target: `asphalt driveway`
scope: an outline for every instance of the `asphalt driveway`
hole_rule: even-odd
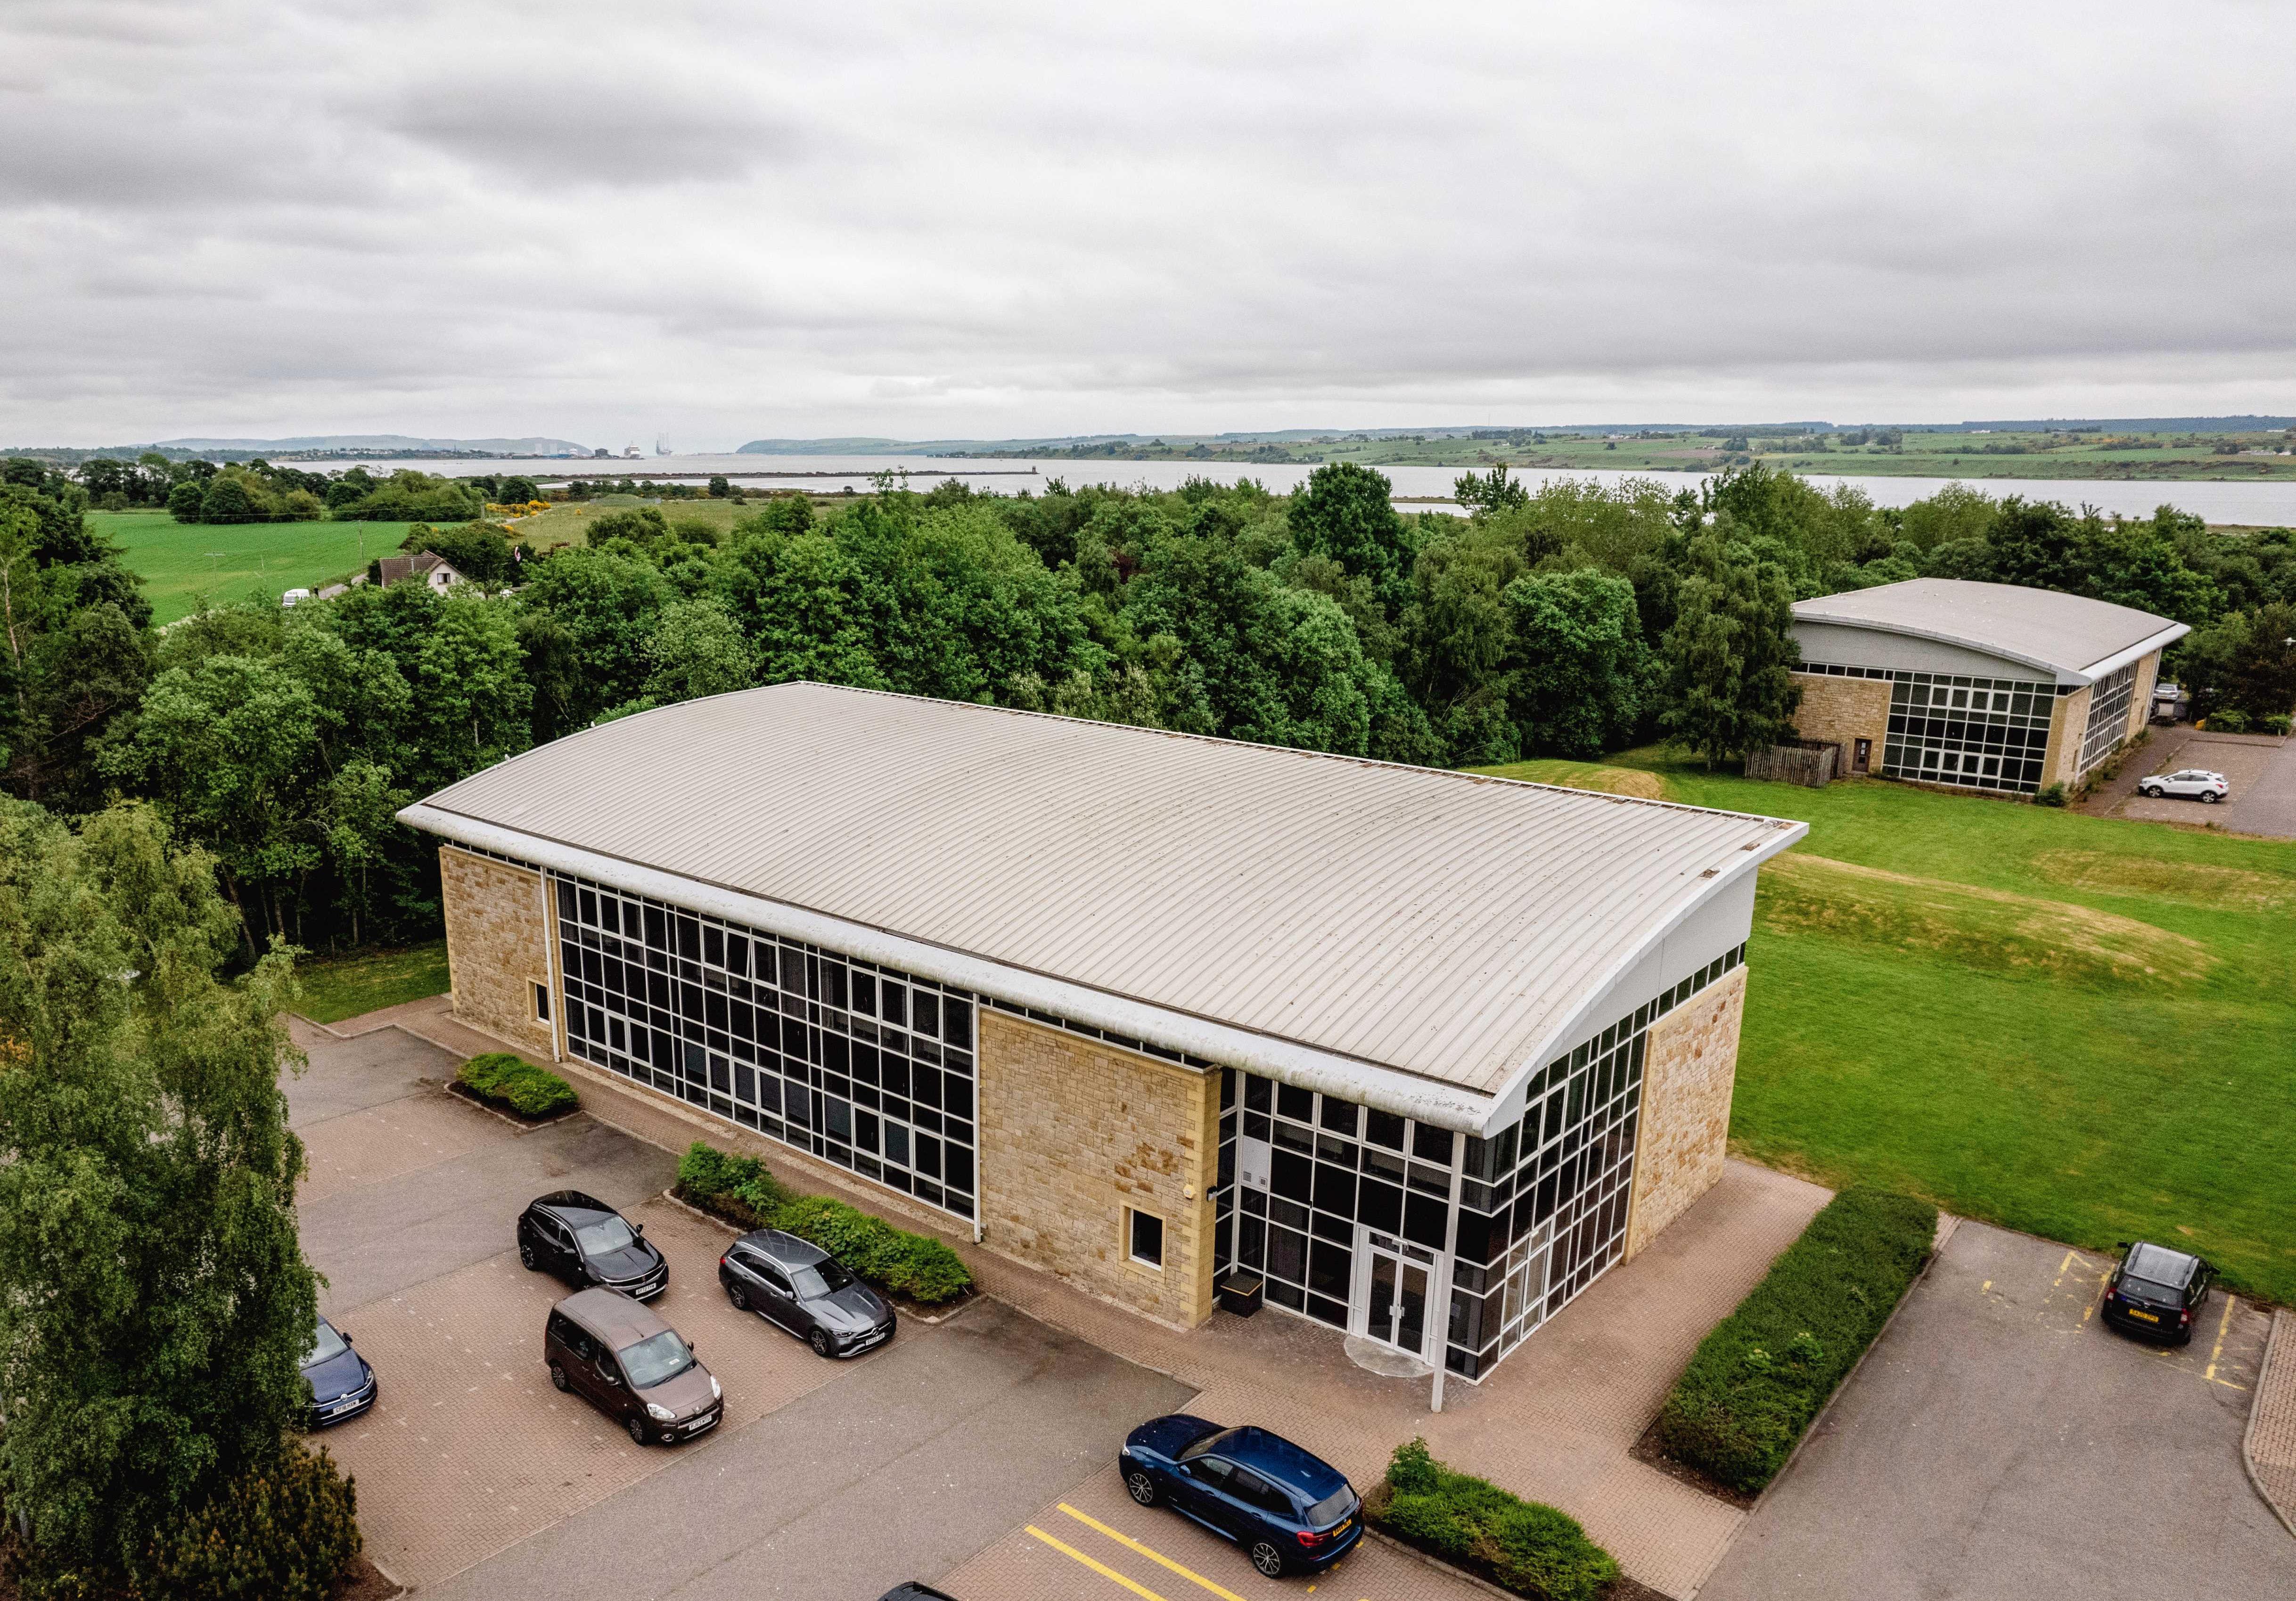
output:
[[[2232,832],[2296,838],[2296,739],[2218,734],[2180,728],[2155,730],[2155,738],[2087,808],[2129,819],[2213,825]],[[2226,802],[2206,806],[2193,799],[2148,798],[2135,793],[2136,784],[2144,776],[2199,766],[2225,773],[2232,789]]]
[[[2251,1488],[2239,1450],[2269,1319],[2218,1292],[2190,1347],[2166,1351],[2138,1344],[2100,1327],[2093,1312],[2110,1259],[1964,1221],[1797,1460],[1762,1502],[1698,1601],[1997,1601],[2155,1593],[2273,1601],[2296,1597],[2296,1542]]]

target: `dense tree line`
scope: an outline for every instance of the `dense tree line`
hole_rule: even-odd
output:
[[[326,605],[223,607],[154,634],[132,579],[84,528],[85,486],[14,464],[0,491],[0,608],[10,625],[0,717],[11,788],[63,813],[92,812],[114,795],[144,797],[217,861],[220,886],[243,917],[242,958],[278,935],[310,946],[417,935],[436,926],[436,870],[391,814],[410,799],[532,744],[678,699],[802,677],[1428,764],[1492,764],[1536,755],[1587,757],[1660,736],[1717,762],[1791,730],[1793,600],[1930,574],[2046,585],[2152,609],[2196,625],[2178,662],[2210,705],[2284,711],[2296,698],[2295,556],[2285,533],[2222,536],[2180,512],[2125,521],[1954,487],[1898,511],[1756,466],[1678,492],[1652,480],[1554,482],[1534,492],[1500,470],[1461,480],[1469,516],[1398,513],[1381,474],[1350,463],[1324,466],[1293,496],[1197,479],[1171,493],[1064,486],[1018,498],[885,488],[819,511],[807,496],[769,496],[732,526],[681,516],[676,503],[615,510],[590,521],[586,544],[537,555],[488,522],[446,519],[413,535],[477,583],[442,598],[421,585],[362,586]],[[325,488],[354,508],[454,493],[459,516],[515,479],[479,486],[352,469]]]

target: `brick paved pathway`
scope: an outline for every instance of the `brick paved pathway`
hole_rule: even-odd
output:
[[[2249,1468],[2257,1488],[2296,1535],[2296,1316],[2283,1310],[2276,1313],[2272,1338],[2259,1383],[2243,1447]]]

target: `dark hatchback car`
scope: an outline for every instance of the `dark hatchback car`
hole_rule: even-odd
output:
[[[818,1355],[827,1358],[853,1356],[889,1341],[895,1332],[896,1316],[893,1307],[816,1246],[779,1229],[759,1229],[742,1236],[721,1256],[718,1272],[730,1301],[736,1309],[753,1311],[808,1342]]]
[[[622,1424],[636,1444],[676,1442],[706,1433],[721,1420],[722,1388],[680,1336],[648,1308],[619,1291],[593,1287],[564,1299],[552,1310],[545,1325],[545,1355],[554,1385],[561,1391],[580,1394]]]
[[[668,1267],[660,1253],[643,1238],[643,1226],[631,1224],[611,1206],[582,1192],[567,1190],[545,1195],[529,1203],[517,1221],[517,1241],[521,1262],[529,1270],[552,1272],[575,1287],[597,1286],[615,1289],[644,1302],[660,1295],[667,1287]]]
[[[352,1347],[350,1336],[339,1331],[323,1316],[317,1319],[313,1344],[301,1363],[301,1373],[310,1387],[312,1400],[308,1417],[308,1425],[314,1429],[340,1423],[366,1411],[373,1405],[380,1386],[373,1370]]]
[[[2200,1257],[2146,1242],[2125,1245],[2126,1254],[2107,1285],[2101,1309],[2103,1320],[2124,1331],[2146,1338],[2180,1344],[2189,1343],[2213,1281],[2213,1270]]]
[[[1119,1456],[1119,1468],[1131,1498],[1144,1507],[1163,1502],[1242,1546],[1257,1570],[1268,1578],[1328,1568],[1361,1540],[1360,1501],[1342,1474],[1308,1452],[1268,1431],[1252,1426],[1225,1428],[1199,1417],[1169,1414],[1133,1430]]]

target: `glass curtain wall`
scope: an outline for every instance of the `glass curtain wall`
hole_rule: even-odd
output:
[[[2024,793],[2038,788],[2056,691],[2052,683],[1901,672],[1891,674],[1891,704],[1882,768],[1886,775],[1920,781]]]
[[[2094,683],[2077,772],[2085,774],[2126,737],[2137,666],[2133,662]]]
[[[1218,1269],[1258,1271],[1268,1302],[1341,1328],[1349,1327],[1357,1225],[1452,1255],[1446,1367],[1475,1379],[1622,1255],[1647,1029],[1653,1021],[1744,961],[1742,944],[1549,1065],[1532,1086],[1524,1117],[1485,1140],[1232,1069],[1224,1071],[1216,1207]],[[1239,1180],[1247,1151],[1242,1140],[1267,1146],[1267,1188]],[[1455,1160],[1459,1176],[1459,1205],[1450,1205]]]
[[[902,972],[555,874],[565,1025],[570,1053],[967,1219],[976,1209],[975,997]]]

